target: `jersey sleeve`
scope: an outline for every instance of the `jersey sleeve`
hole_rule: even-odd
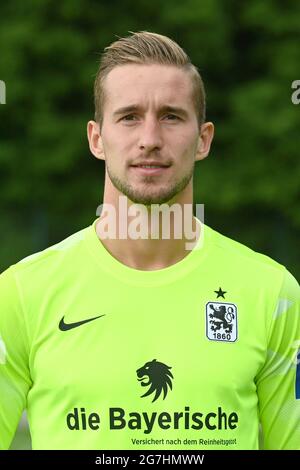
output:
[[[29,355],[29,349],[27,333],[24,315],[22,308],[21,302],[12,266],[0,275],[0,449],[4,450],[9,448],[19,422],[22,412],[26,407],[26,402],[27,394],[31,384],[28,361]]]
[[[300,340],[300,288],[296,280],[289,272],[285,270],[280,292],[275,306],[272,313],[272,317],[269,329],[268,345],[265,363],[258,375],[256,383],[259,403],[260,420],[262,425],[263,449],[282,450],[300,450]]]

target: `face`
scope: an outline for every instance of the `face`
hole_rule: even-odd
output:
[[[207,135],[206,124],[200,131],[195,108],[192,98],[192,83],[189,73],[175,66],[130,64],[115,67],[107,76],[104,83],[105,99],[101,132],[94,122],[89,129],[89,137],[91,149],[96,157],[105,159],[106,163],[107,178],[116,191],[128,197],[132,202],[148,205],[176,201],[188,185],[192,185],[192,178],[195,161],[205,157],[208,152],[212,135]]]

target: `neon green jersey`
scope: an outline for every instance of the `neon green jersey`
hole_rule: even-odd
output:
[[[207,226],[202,231],[198,249],[191,250],[179,263],[153,272],[133,269],[119,262],[104,248],[95,231],[96,222],[61,242],[14,264],[0,276],[0,449],[9,448],[23,409],[27,408],[33,449],[258,449],[259,422],[264,433],[264,449],[300,449],[300,374],[297,357],[300,341],[300,290],[296,281],[282,265],[220,234]]]

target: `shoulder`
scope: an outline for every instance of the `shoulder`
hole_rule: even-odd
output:
[[[217,263],[227,266],[228,273],[234,271],[235,275],[240,274],[240,280],[246,280],[253,285],[263,285],[265,288],[268,284],[272,291],[277,288],[280,288],[287,278],[292,278],[292,276],[287,270],[285,266],[272,258],[222,234],[208,226],[205,226],[211,247],[211,253]]]
[[[48,247],[45,249],[27,256],[16,263],[10,266],[7,270],[3,272],[1,276],[9,275],[10,272],[13,275],[22,277],[23,273],[27,278],[27,275],[36,273],[39,277],[43,272],[51,274],[51,268],[58,267],[56,268],[62,267],[64,262],[68,262],[69,258],[75,261],[81,252],[86,233],[89,228],[89,226],[71,235],[57,243]]]

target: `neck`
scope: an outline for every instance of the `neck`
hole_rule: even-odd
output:
[[[107,250],[119,261],[132,268],[142,270],[152,270],[163,269],[176,263],[187,256],[199,237],[199,227],[193,215],[192,204],[193,197],[192,192],[192,181],[173,201],[160,205],[145,206],[133,203],[125,196],[116,190],[104,192],[104,202],[101,215],[96,226],[97,235]]]

